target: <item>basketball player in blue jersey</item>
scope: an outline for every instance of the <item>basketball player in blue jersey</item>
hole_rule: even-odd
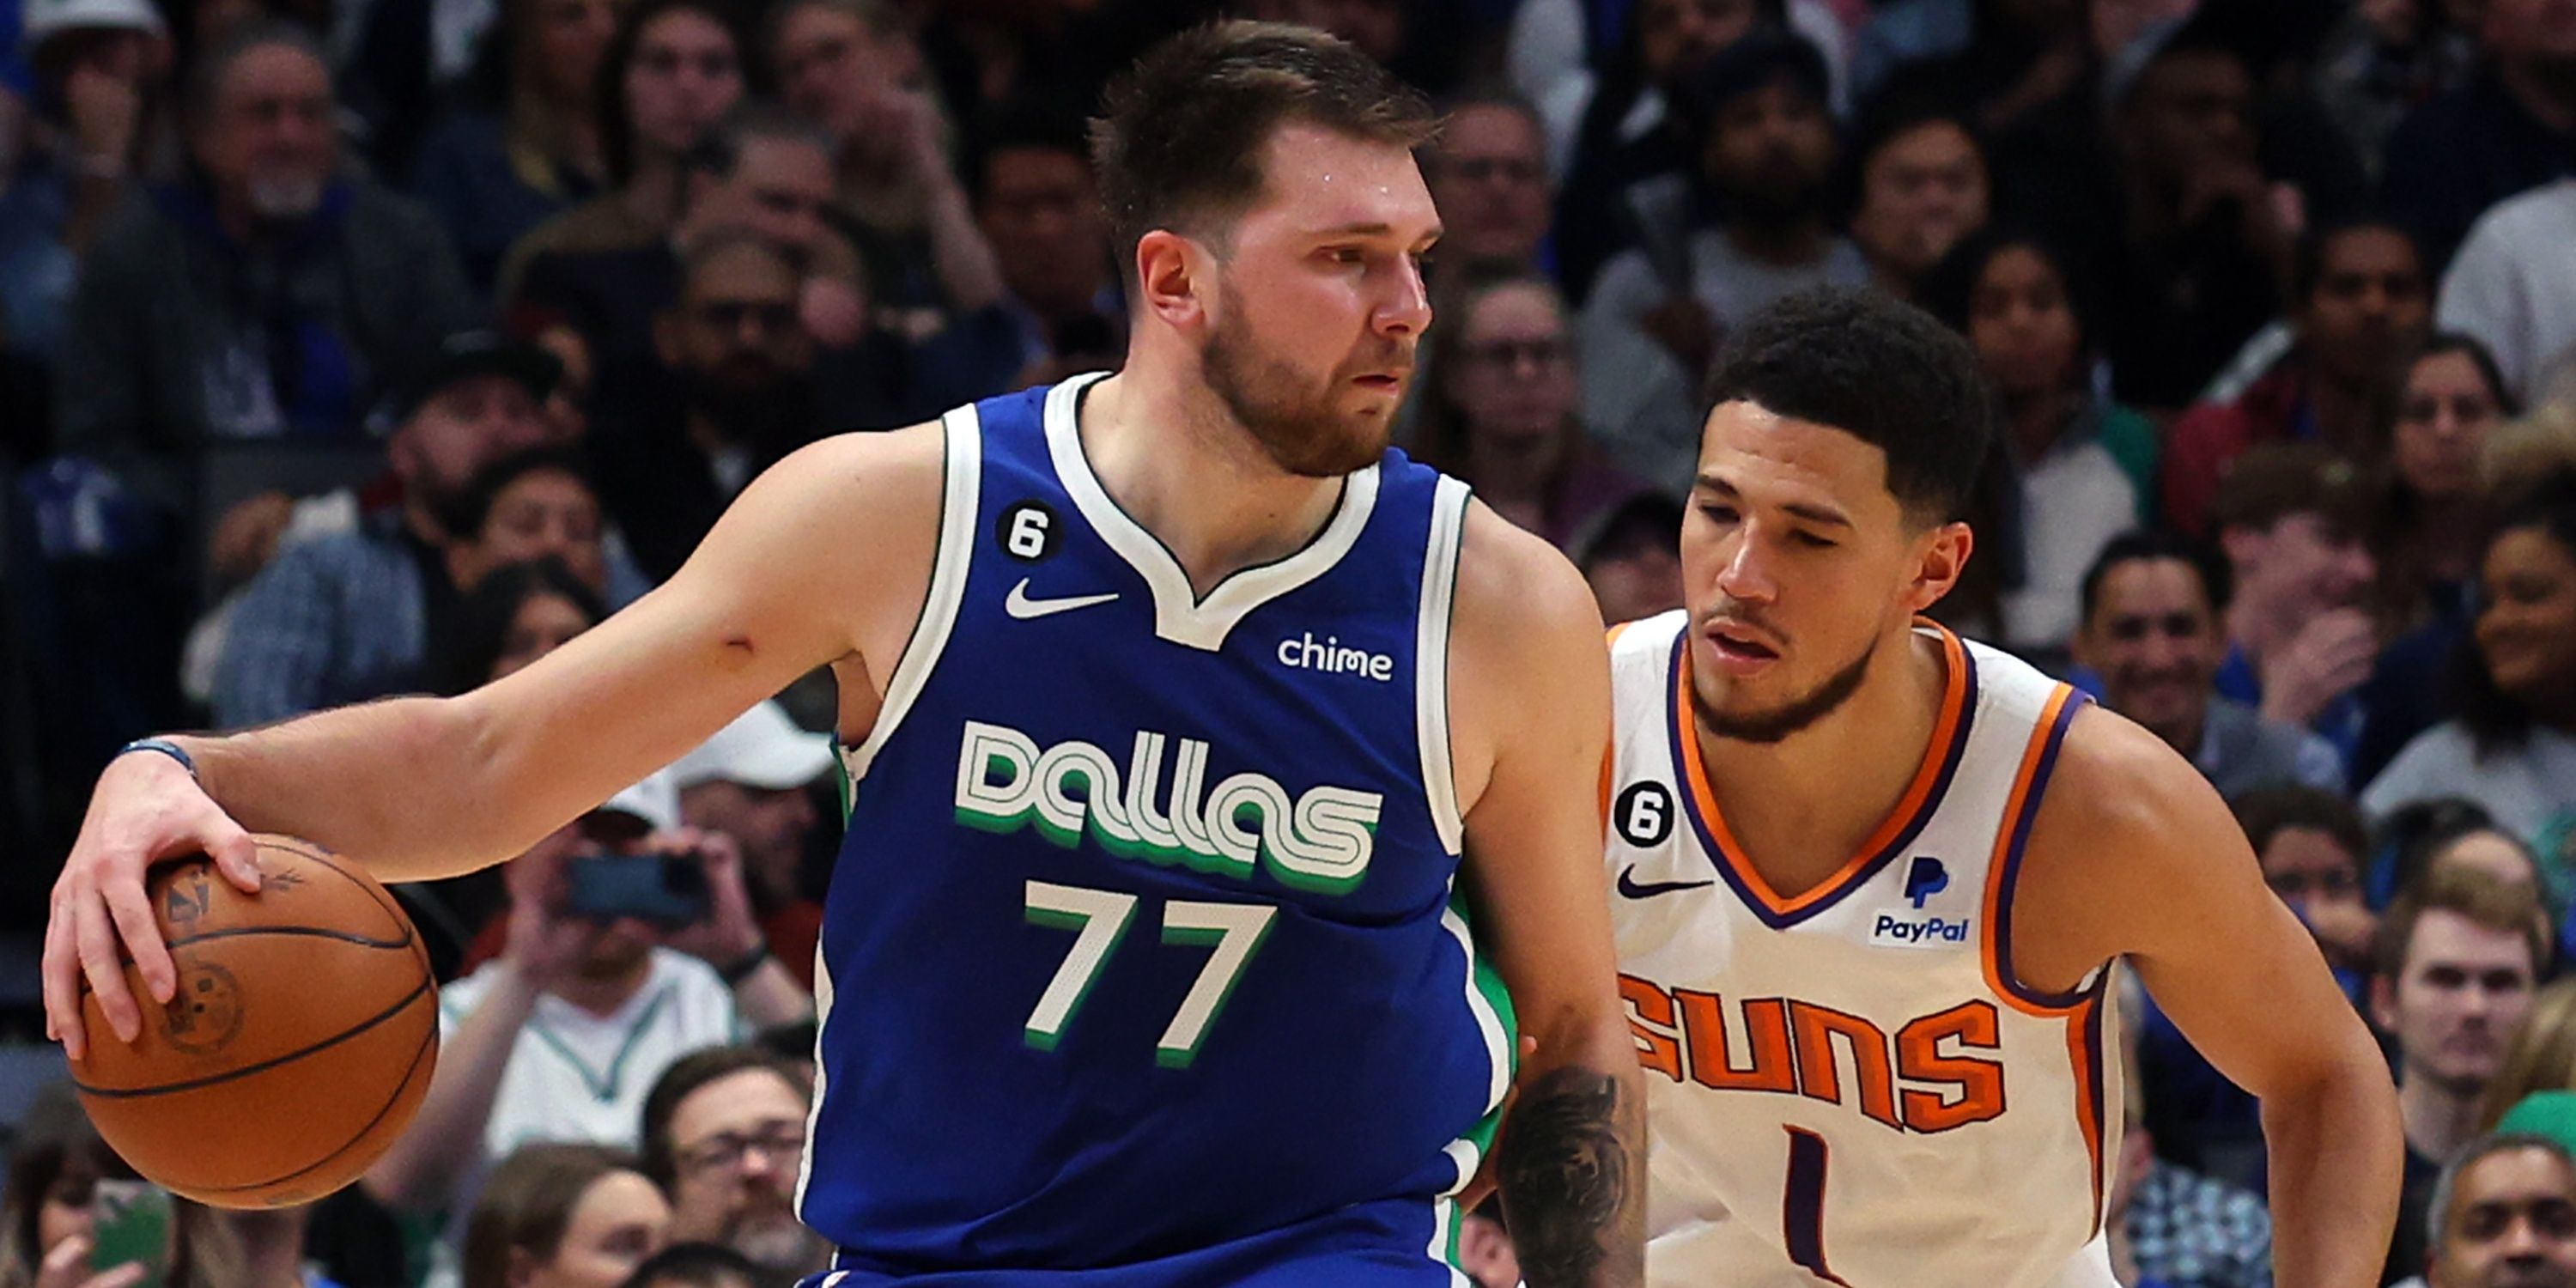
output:
[[[1434,125],[1423,103],[1346,45],[1300,28],[1228,23],[1176,37],[1113,87],[1094,153],[1131,276],[1133,344],[1124,372],[992,400],[908,430],[830,438],[757,479],[668,585],[524,671],[454,700],[394,699],[228,736],[158,739],[111,762],[55,895],[44,964],[49,1025],[77,1064],[91,1042],[132,1038],[143,1020],[116,964],[121,939],[156,1001],[173,985],[140,885],[147,862],[203,849],[246,891],[257,887],[244,828],[309,836],[398,881],[459,874],[512,855],[820,664],[837,671],[850,817],[821,932],[819,1088],[799,1212],[839,1248],[828,1286],[1450,1285],[1456,1205],[1501,1126],[1494,1170],[1531,1285],[1631,1285],[1640,1278],[1643,1092],[1615,986],[1593,790],[1609,718],[1600,622],[1570,565],[1386,444],[1428,314],[1419,265],[1439,225],[1410,153]],[[84,979],[114,1034],[81,1028]]]
[[[1966,343],[1920,311],[1867,291],[1797,294],[1741,326],[1720,362],[1682,543],[1687,608],[1618,629],[1612,647],[1615,732],[1602,786],[1622,990],[1646,1073],[1651,1141],[1647,1275],[1658,1286],[1916,1285],[1920,1288],[2115,1288],[2102,1212],[2122,1109],[2117,975],[2129,969],[2215,1065],[2263,1100],[2278,1282],[2288,1288],[2362,1288],[2377,1282],[2397,1196],[2401,1145],[2387,1066],[2301,926],[2270,891],[2229,811],[2198,773],[2159,739],[2009,656],[1963,640],[1919,616],[1955,585],[1976,541],[1960,514],[1990,443],[1986,394]]]

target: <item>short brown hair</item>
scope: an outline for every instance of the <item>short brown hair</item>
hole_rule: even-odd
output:
[[[680,1103],[707,1085],[747,1070],[764,1070],[774,1074],[801,1095],[811,1098],[813,1088],[801,1071],[782,1057],[759,1047],[739,1045],[704,1048],[681,1058],[664,1071],[649,1091],[641,1110],[640,1133],[643,1173],[668,1193],[677,1183],[679,1170],[670,1127]]]
[[[1101,116],[1090,125],[1091,156],[1118,250],[1132,274],[1135,246],[1155,229],[1183,230],[1200,221],[1235,215],[1262,197],[1266,183],[1263,165],[1266,143],[1279,128],[1296,123],[1411,150],[1435,137],[1439,121],[1426,99],[1349,44],[1319,31],[1290,25],[1236,20],[1195,27],[1159,44],[1107,88]]]
[[[575,1206],[594,1183],[613,1172],[638,1170],[636,1160],[624,1151],[589,1143],[533,1143],[520,1146],[498,1164],[484,1186],[468,1221],[461,1258],[463,1288],[503,1288],[508,1283],[511,1254],[523,1250],[540,1262],[550,1260],[559,1248]]]
[[[2424,913],[2434,910],[2450,911],[2488,930],[2520,934],[2527,944],[2535,983],[2546,974],[2550,964],[2550,921],[2536,891],[2527,886],[2502,882],[2484,871],[2438,866],[2426,871],[2419,883],[2401,893],[2379,926],[2375,955],[2378,972],[2393,983],[2401,979],[2417,925]]]
[[[2334,530],[2356,534],[2363,530],[2371,502],[2361,470],[2348,459],[2320,445],[2304,443],[2265,443],[2250,449],[2234,463],[2220,483],[2212,502],[2213,529],[2247,528],[2266,533],[2286,519],[2301,514],[2319,514]]]

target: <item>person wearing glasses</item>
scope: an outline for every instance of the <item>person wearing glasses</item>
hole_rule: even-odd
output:
[[[806,1141],[811,1088],[801,1071],[767,1051],[746,1045],[707,1048],[684,1057],[666,1069],[643,1103],[641,1126],[645,1169],[670,1198],[673,1207],[672,1236],[675,1241],[717,1244],[734,1250],[775,1277],[798,1278],[824,1270],[831,1247],[797,1219],[793,1205]]]

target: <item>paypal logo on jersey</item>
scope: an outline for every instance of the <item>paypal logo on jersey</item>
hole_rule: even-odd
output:
[[[1900,910],[1883,910],[1875,914],[1869,936],[1869,943],[1886,946],[1935,948],[1968,944],[1969,917],[1915,916]],[[1945,866],[1940,859],[1923,855],[1910,861],[1902,892],[1914,912],[1919,913],[1930,900],[1948,889],[1950,882]]]
[[[1099,746],[1073,739],[1043,749],[1018,729],[970,720],[963,727],[954,801],[957,822],[1004,835],[1029,825],[1052,844],[1076,848],[1085,832],[1112,855],[1249,879],[1257,862],[1291,888],[1336,895],[1355,889],[1366,873],[1383,804],[1382,794],[1319,784],[1294,797],[1273,778],[1250,771],[1237,773],[1208,788],[1205,782],[1209,743],[1139,730],[1124,768]],[[1167,762],[1171,768],[1168,792],[1160,786]]]

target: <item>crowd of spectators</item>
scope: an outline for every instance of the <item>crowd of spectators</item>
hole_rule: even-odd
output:
[[[1612,622],[1681,605],[1676,541],[1699,441],[1701,383],[1732,325],[1799,286],[1864,283],[1918,303],[1972,342],[2001,430],[1973,507],[1977,556],[1937,616],[2074,682],[2187,756],[2233,804],[2261,865],[2387,1046],[2408,1142],[2406,1201],[2385,1278],[2445,1287],[2576,1278],[2576,892],[2576,0],[28,0],[0,5],[0,744],[0,908],[38,908],[100,763],[124,740],[166,728],[239,726],[406,691],[460,692],[525,665],[669,578],[751,476],[796,447],[1120,362],[1128,309],[1083,131],[1104,79],[1157,38],[1221,13],[1305,23],[1341,34],[1437,99],[1449,125],[1419,160],[1448,232],[1428,269],[1436,310],[1398,441],[1576,560]],[[778,1288],[830,1255],[790,1210],[812,1088],[812,961],[839,818],[829,682],[799,684],[498,871],[398,891],[433,945],[446,1047],[417,1125],[358,1187],[307,1209],[253,1216],[181,1207],[170,1283],[193,1287]],[[2135,1072],[2110,1237],[2129,1284],[2261,1288],[2271,1282],[2259,1114],[2142,994],[2128,1006]],[[87,1263],[86,1194],[125,1168],[56,1096],[27,1111],[0,1197],[0,1288],[131,1288]],[[703,873],[707,913],[684,927],[568,913],[569,868],[597,853],[672,856]],[[1508,1234],[1488,1209],[1462,1229],[1465,1268],[1489,1288],[1517,1283]]]

